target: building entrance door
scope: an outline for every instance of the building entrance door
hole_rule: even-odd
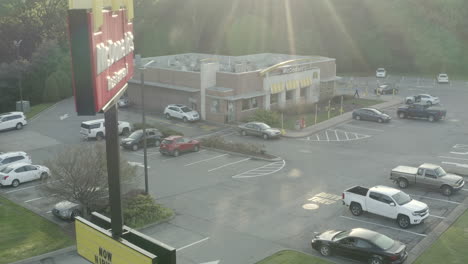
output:
[[[230,101],[228,101],[227,106],[227,121],[230,122],[235,121],[235,107],[234,102]]]

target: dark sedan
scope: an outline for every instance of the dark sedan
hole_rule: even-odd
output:
[[[272,128],[268,125],[264,123],[258,122],[251,122],[240,125],[239,126],[239,133],[244,136],[249,135],[261,136],[265,139],[276,138],[281,136],[281,132],[280,130],[276,128]]]
[[[387,84],[382,84],[380,85],[374,90],[375,94],[398,94],[399,91],[398,88],[394,87],[394,85],[385,83]]]
[[[363,120],[374,121],[381,123],[385,122],[389,122],[392,118],[387,114],[377,109],[373,108],[360,108],[362,109],[357,109],[353,111],[352,115],[353,119],[359,120]]]
[[[121,142],[121,146],[127,149],[131,149],[135,151],[144,146],[143,134],[143,130],[138,130],[134,132],[129,136],[129,137],[122,140]],[[147,146],[154,146],[158,147],[160,144],[162,140],[162,135],[157,129],[149,128],[147,129],[146,130],[146,138]]]
[[[406,250],[406,246],[400,242],[392,239],[386,236],[376,232],[362,228],[357,228],[346,231],[329,230],[315,236],[311,242],[312,248],[319,251],[324,256],[329,256],[333,254],[344,256],[353,259],[361,261],[365,261],[371,264],[394,264],[403,263],[406,259],[408,255]]]

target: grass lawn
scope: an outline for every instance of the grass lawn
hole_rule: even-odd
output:
[[[294,115],[285,115],[284,118],[284,125],[283,123],[285,129],[294,130],[296,121],[302,119],[303,116],[305,119],[306,126],[310,126],[315,124],[315,113],[311,112],[313,113],[309,113]],[[366,107],[378,104],[385,101],[378,100],[359,98],[352,98],[354,99],[343,100],[343,109],[344,109],[343,113],[350,111],[356,108]],[[317,118],[317,124],[323,121],[328,120],[328,113],[325,108],[318,111]],[[340,115],[340,105],[333,105],[332,103],[330,114],[330,118]]]
[[[0,196],[0,264],[9,263],[28,258],[69,246],[74,244],[74,241],[69,237],[56,225],[28,210],[11,202]]]
[[[468,211],[464,211],[466,212],[448,229],[443,233],[440,238],[413,263],[417,264],[436,264],[443,263],[458,264],[467,263],[468,257]]]
[[[317,257],[316,257],[299,252],[290,250],[283,250],[285,251],[280,251],[256,263],[257,264],[331,264],[334,262],[330,262]]]
[[[42,103],[44,104],[39,104],[32,106],[30,112],[26,113],[26,118],[29,119],[33,118],[35,116],[46,109],[53,105],[55,103]]]

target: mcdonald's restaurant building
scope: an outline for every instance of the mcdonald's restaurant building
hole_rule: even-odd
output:
[[[272,109],[283,108],[296,104],[312,103],[334,96],[335,82],[339,77],[336,76],[336,59],[317,56],[298,56],[267,53],[233,57],[216,55],[187,53],[177,55],[143,58],[141,64],[145,65],[145,69],[141,70],[136,69],[134,77],[129,82],[127,93],[130,101],[138,106],[141,105],[141,89],[144,88],[144,99],[145,109],[150,112],[163,112],[165,107],[169,104],[184,104],[198,111],[202,119],[222,123],[241,121],[259,109]],[[141,71],[144,71],[144,81],[142,86]]]

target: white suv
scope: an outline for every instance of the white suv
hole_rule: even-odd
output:
[[[24,163],[31,164],[32,162],[30,156],[26,153],[22,151],[17,151],[19,152],[13,152],[1,153],[0,156],[0,170],[9,165],[17,163]]]
[[[440,83],[449,83],[449,78],[447,74],[443,73],[442,73],[438,75],[437,78],[437,82]]]
[[[386,70],[383,68],[378,68],[376,71],[376,77],[379,78],[385,78],[386,76]]]
[[[176,118],[181,119],[185,122],[192,121],[196,121],[200,119],[200,116],[198,112],[189,108],[187,106],[179,104],[170,104],[166,108],[165,107],[164,114],[167,119]]]
[[[100,119],[98,120],[94,120],[82,122],[81,125],[80,134],[86,139],[92,138],[96,138],[98,140],[102,140],[105,136],[105,123],[104,119]],[[118,130],[119,134],[124,135],[129,135],[131,131],[131,127],[130,123],[122,121],[118,121]]]
[[[15,128],[18,130],[20,129],[27,124],[26,118],[23,113],[24,112],[7,112],[9,113],[0,114],[0,130],[3,130]]]

